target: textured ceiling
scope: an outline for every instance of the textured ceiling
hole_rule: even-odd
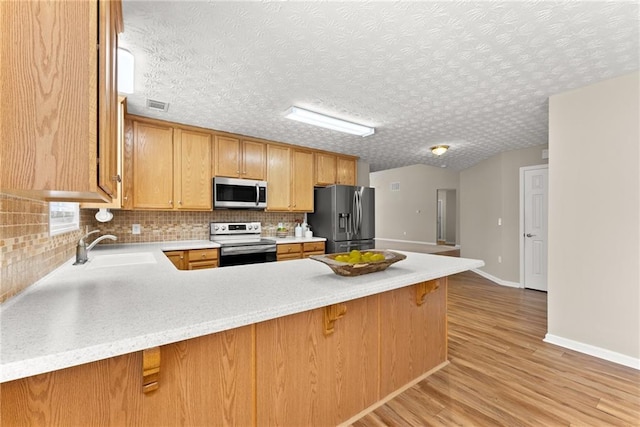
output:
[[[133,53],[136,61],[135,93],[129,96],[128,110],[136,114],[359,156],[375,171],[419,163],[461,170],[500,152],[548,143],[547,97],[639,69],[639,2],[293,2],[139,1],[123,0],[125,30],[119,44]],[[322,129],[283,118],[286,110],[293,105],[376,127],[376,134],[364,138]],[[146,98],[169,102],[169,112],[156,112],[146,108]],[[442,143],[452,146],[449,152],[437,159],[427,148]]]

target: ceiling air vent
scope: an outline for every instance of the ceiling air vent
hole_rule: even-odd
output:
[[[400,191],[400,183],[398,182],[392,182],[390,185],[390,190],[393,191]]]
[[[169,104],[165,102],[155,100],[147,99],[147,104],[146,102],[147,108],[148,108],[152,110],[164,112],[168,111],[168,108]]]

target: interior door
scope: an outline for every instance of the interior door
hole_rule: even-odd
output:
[[[523,184],[524,188],[524,231],[523,235],[524,243],[524,287],[543,291],[547,291],[547,248],[548,176],[548,167],[524,170]]]

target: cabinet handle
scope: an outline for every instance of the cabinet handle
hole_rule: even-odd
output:
[[[118,183],[122,182],[121,176],[119,174],[117,175],[112,176],[111,180]]]
[[[128,201],[128,196],[124,196],[124,200],[127,201]]]
[[[169,200],[168,204],[169,202],[169,206],[170,204],[172,207],[173,203],[172,200]]]
[[[181,200],[178,202],[180,206],[181,205],[183,204]]]

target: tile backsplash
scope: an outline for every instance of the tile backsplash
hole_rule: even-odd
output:
[[[118,241],[105,240],[100,244],[133,243],[183,240],[209,240],[209,222],[223,222],[244,221],[261,222],[265,236],[275,232],[275,226],[281,222],[288,228],[289,234],[293,235],[295,223],[304,219],[304,213],[277,213],[260,211],[240,210],[224,210],[200,212],[131,211],[117,210],[112,210],[113,219],[105,223],[98,222],[94,217],[97,209],[82,209],[91,217],[90,230],[100,229],[101,234],[112,234],[118,237]],[[132,234],[132,224],[140,224],[140,234]]]
[[[81,213],[80,230],[67,233],[52,237],[49,236],[48,203],[43,201],[20,198],[0,193],[0,303],[17,294],[74,256],[76,244],[89,220],[89,215]]]
[[[81,209],[80,230],[75,231],[52,237],[49,236],[48,205],[45,201],[26,199],[0,193],[0,303],[17,294],[53,270],[74,257],[76,244],[85,231],[99,229],[102,234],[113,234],[119,239],[115,242],[107,239],[99,244],[148,242],[186,240],[205,240],[209,238],[209,223],[213,221],[223,222],[240,221],[258,221],[263,224],[263,235],[274,235],[277,224],[281,222],[289,229],[289,234],[293,235],[293,225],[304,218],[304,213],[275,213],[259,211],[242,211],[228,210],[196,212],[134,211],[113,210],[113,219],[106,223],[100,223],[95,218],[96,209]],[[141,224],[141,233],[137,235],[132,234],[132,224]]]

